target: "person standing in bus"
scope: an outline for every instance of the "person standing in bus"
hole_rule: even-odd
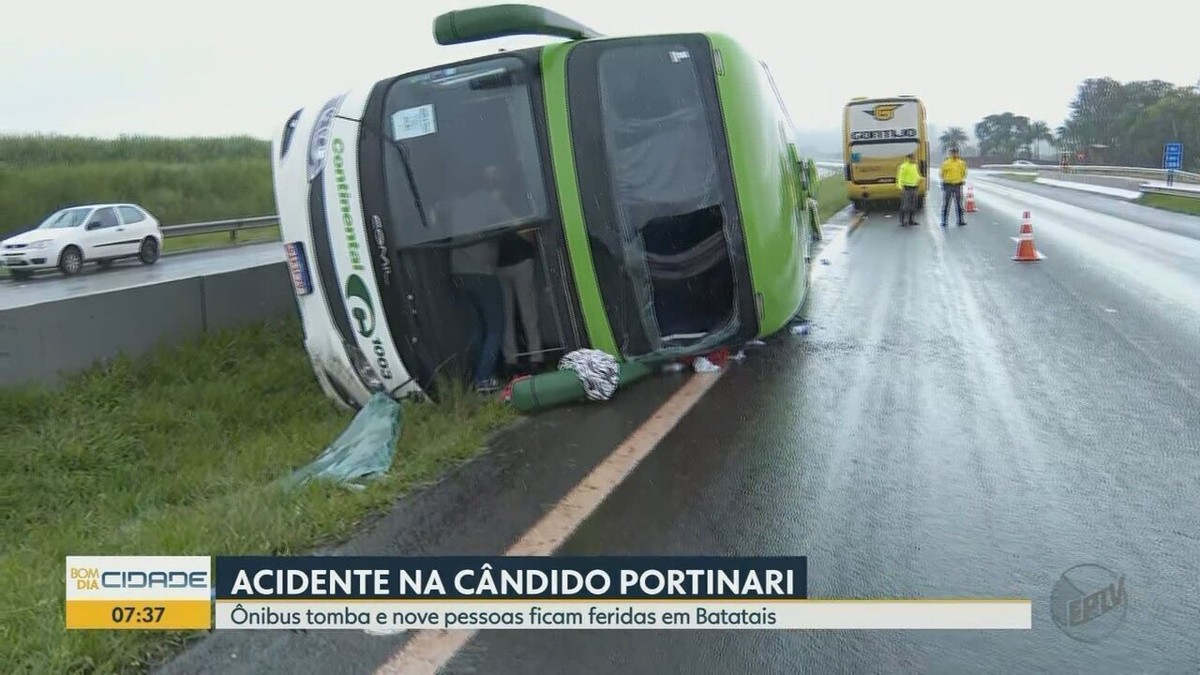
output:
[[[918,191],[921,179],[920,169],[915,161],[914,153],[909,153],[902,164],[898,168],[896,176],[896,185],[902,191],[901,206],[901,226],[910,225],[914,226],[919,225],[915,220],[918,198]]]
[[[471,244],[454,248],[451,253],[451,272],[459,288],[476,312],[483,333],[473,372],[475,389],[481,393],[493,393],[501,388],[496,378],[506,323],[504,290],[499,273],[500,244],[498,235],[491,235]],[[480,233],[509,219],[509,213],[492,189],[485,186],[452,204],[451,210],[457,232]]]
[[[503,349],[505,364],[511,372],[517,368],[516,326],[518,309],[530,359],[531,370],[538,371],[544,365],[538,308],[538,293],[536,285],[534,261],[537,251],[532,239],[534,235],[532,229],[519,232],[508,232],[500,239],[499,275],[504,287],[505,310],[507,318]]]
[[[958,226],[966,226],[963,209],[962,192],[967,172],[966,162],[959,157],[959,151],[956,146],[950,149],[950,156],[943,161],[940,170],[940,176],[942,184],[943,198],[941,221],[941,227],[946,227],[951,199],[955,203]]]

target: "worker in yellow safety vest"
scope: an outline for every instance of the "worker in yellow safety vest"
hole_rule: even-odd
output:
[[[915,226],[919,224],[914,220],[918,199],[918,190],[922,176],[919,168],[915,161],[915,155],[911,153],[906,156],[905,160],[898,168],[896,176],[896,183],[901,192],[901,226],[911,225]]]
[[[940,177],[942,185],[943,199],[941,221],[941,227],[946,227],[951,199],[955,202],[958,226],[965,226],[966,222],[964,218],[962,192],[967,172],[967,165],[959,156],[958,147],[950,149],[950,156],[943,161],[940,170]]]

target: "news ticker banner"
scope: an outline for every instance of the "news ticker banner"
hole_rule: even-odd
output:
[[[67,629],[360,630],[390,632],[423,629],[1031,629],[1032,604],[1026,599],[987,599],[809,600],[806,557],[472,557],[320,557],[68,557],[67,562]]]

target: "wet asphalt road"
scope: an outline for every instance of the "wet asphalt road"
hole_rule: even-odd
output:
[[[918,228],[898,228],[896,218],[871,217],[847,239],[819,254],[826,260],[805,313],[812,322],[808,336],[784,336],[732,367],[690,414],[579,529],[559,554],[809,555],[810,595],[815,598],[1025,597],[1034,600],[1033,631],[692,631],[482,631],[446,666],[445,673],[1198,672],[1200,666],[1200,437],[1200,241],[991,181],[974,182],[981,209],[966,228],[940,229],[929,211]],[[679,385],[679,375],[639,384],[607,405],[549,412],[507,435],[501,449],[429,492],[407,501],[346,548],[345,553],[412,554],[500,553]],[[214,634],[162,673],[369,673],[405,642],[405,636],[276,632]],[[1125,576],[1129,611],[1114,633],[1095,644],[1074,640],[1053,625],[1048,604],[1053,588],[1068,567],[1097,563]],[[1032,210],[1036,241],[1047,260],[1023,265],[1009,261],[1024,209]],[[1145,209],[1136,217],[1152,222],[1161,212]]]
[[[1200,242],[1131,223],[1109,222],[978,183],[980,210],[966,227],[942,231],[928,212],[919,228],[900,229],[893,218],[872,217],[847,240],[847,253],[827,252],[831,263],[807,311],[813,325],[810,335],[785,339],[732,370],[578,532],[562,554],[645,554],[808,555],[812,598],[1025,597],[1034,601],[1033,631],[661,632],[481,632],[448,666],[451,673],[874,672],[1198,672],[1200,647],[1200,388]],[[1076,641],[1054,626],[1048,604],[1053,586],[1069,567],[1097,563],[1125,576],[1129,610],[1117,631],[1095,644]],[[1021,210],[1034,210],[1035,238],[1048,259],[1032,266],[1011,262]]]
[[[1200,240],[1200,218],[1193,216],[1145,207],[1128,200],[1048,185],[1019,182],[993,175],[978,172],[974,175],[984,177],[985,185],[1009,186],[1031,194],[1047,197],[1062,204],[1077,206],[1090,211]],[[1116,185],[1120,179],[1108,177],[1101,178],[1088,176],[1049,174],[1049,178],[1071,182],[1084,182],[1095,184],[1104,179],[1108,184],[1127,189],[1136,190],[1141,181],[1131,181],[1132,185]]]
[[[110,269],[105,270],[91,264],[85,266],[79,275],[66,278],[59,272],[41,273],[31,279],[18,282],[8,279],[0,279],[0,310],[59,301],[64,299],[132,288],[199,276],[283,262],[285,258],[282,245],[278,241],[207,251],[198,251],[164,255],[155,265],[146,266],[135,260],[116,261]]]

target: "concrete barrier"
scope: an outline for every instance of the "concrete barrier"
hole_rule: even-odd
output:
[[[62,375],[78,371],[120,355],[140,356],[160,345],[173,345],[199,336],[205,332],[236,327],[297,311],[286,263],[271,264],[95,294],[0,311],[0,386],[34,381],[53,386],[61,382]]]

